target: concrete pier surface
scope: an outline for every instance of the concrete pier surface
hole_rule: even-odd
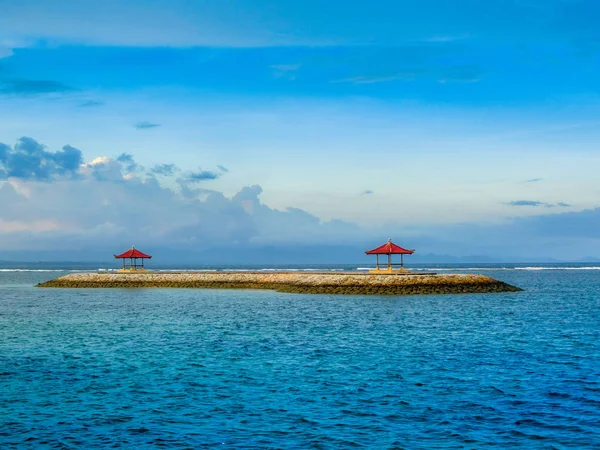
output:
[[[43,288],[193,288],[216,289],[262,289],[293,293],[368,295],[452,294],[470,293],[511,292],[522,291],[519,288],[483,275],[475,274],[386,274],[377,275],[361,273],[301,272],[178,272],[145,272],[143,273],[81,273],[71,274],[37,285]]]

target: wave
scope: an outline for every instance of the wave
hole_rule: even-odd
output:
[[[438,272],[443,271],[448,271],[452,272],[463,271],[477,272],[482,271],[494,271],[515,270],[532,271],[555,270],[600,270],[600,266],[563,267],[533,266],[526,267],[443,267],[445,268],[431,267],[426,268],[420,267],[408,267],[408,269],[414,272],[421,271],[434,271]],[[358,271],[374,270],[374,268],[366,268],[360,267],[355,269]]]
[[[346,269],[332,268],[247,268],[239,269],[241,268],[197,269],[183,269],[173,268],[171,269],[148,269],[148,272],[162,272],[167,273],[171,272],[184,273],[199,273],[230,272],[308,272],[338,272],[351,271]],[[109,269],[101,268],[95,270],[99,272],[116,272],[120,270],[112,268]]]
[[[581,267],[515,267],[514,270],[539,271],[544,270],[600,270],[600,266],[583,266]]]
[[[470,267],[466,268],[462,267],[456,268],[440,268],[435,267],[431,268],[410,268],[410,270],[433,271],[489,271],[508,270],[512,270],[515,268],[507,267]]]
[[[406,268],[411,271],[415,272],[416,271],[476,271],[490,271],[507,270],[511,270],[512,268],[497,267],[495,268],[479,268],[475,267],[465,268],[462,267],[458,268],[442,268],[432,267],[428,268],[418,267],[407,267]],[[368,268],[360,267],[355,269],[358,271],[376,270],[373,268]]]
[[[426,272],[430,271],[439,272],[470,272],[493,271],[510,271],[514,270],[529,271],[600,271],[600,266],[534,266],[512,267],[508,266],[486,267],[406,267],[413,272]],[[354,269],[348,268],[250,268],[186,269],[148,269],[152,272],[206,272],[210,273],[217,272],[351,272],[355,271],[362,272],[376,269],[373,267],[358,267]],[[0,273],[10,273],[18,272],[29,273],[90,272],[117,272],[120,268],[75,269],[45,269],[23,268],[0,268]]]
[[[216,272],[219,270],[217,269],[148,269],[148,271],[153,272],[175,272],[186,273],[205,272]]]
[[[533,271],[556,270],[600,270],[599,266],[571,267],[558,267],[536,266],[531,266],[527,267],[487,267],[483,268],[479,267],[461,268],[411,268],[411,270],[415,270],[448,271],[491,271],[514,270]]]
[[[73,270],[61,269],[31,269],[9,268],[1,268],[0,272],[69,272]]]
[[[229,272],[342,272],[347,271],[346,269],[332,268],[258,268],[232,269],[226,268],[218,271]]]

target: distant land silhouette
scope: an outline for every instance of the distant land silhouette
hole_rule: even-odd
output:
[[[149,266],[180,265],[267,265],[312,264],[355,264],[362,267],[369,267],[375,264],[375,258],[364,254],[366,247],[330,246],[305,246],[301,247],[289,246],[278,246],[230,248],[220,248],[205,250],[189,250],[173,249],[144,245],[143,248],[151,252],[154,258]],[[9,267],[15,263],[48,263],[57,262],[84,263],[91,266],[118,266],[112,255],[121,248],[116,244],[114,248],[67,251],[10,251],[0,252],[0,267]],[[458,256],[449,254],[419,253],[418,248],[416,253],[405,258],[406,266],[415,264],[520,263],[534,262],[543,263],[551,263],[570,262],[575,263],[600,262],[599,258],[591,256],[568,259],[551,258],[540,256],[509,256],[475,255]]]

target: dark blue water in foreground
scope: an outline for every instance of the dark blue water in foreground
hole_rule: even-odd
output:
[[[527,289],[520,293],[478,295],[379,297],[280,294],[266,291],[156,290],[40,290],[31,285],[56,276],[59,272],[0,272],[0,448],[93,448],[117,446],[132,448],[217,446],[221,448],[479,448],[600,448],[600,270],[511,270],[481,272]]]

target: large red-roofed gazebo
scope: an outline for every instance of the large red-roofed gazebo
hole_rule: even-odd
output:
[[[389,238],[388,242],[374,249],[364,252],[368,255],[376,255],[376,268],[374,272],[392,272],[394,266],[400,266],[400,270],[403,271],[404,269],[403,255],[413,254],[415,250],[409,250],[401,247],[395,244]],[[378,257],[381,255],[388,255],[387,269],[380,269]],[[401,264],[396,264],[392,263],[392,254],[401,254]]]
[[[122,259],[123,261],[122,271],[131,271],[144,270],[144,259],[151,259],[152,255],[148,255],[136,249],[133,245],[129,250],[119,255],[114,255],[115,259]],[[141,265],[136,261],[141,258]],[[127,260],[129,260],[129,264],[127,264]]]

